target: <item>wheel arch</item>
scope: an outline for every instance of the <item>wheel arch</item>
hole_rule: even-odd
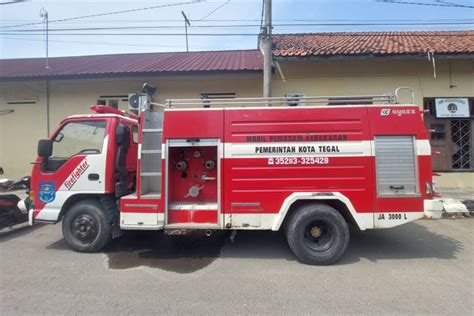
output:
[[[342,194],[338,192],[311,192],[309,193],[306,192],[302,193],[292,193],[283,203],[277,218],[272,226],[272,230],[275,231],[279,230],[286,222],[289,217],[301,206],[308,203],[321,203],[329,205],[338,211],[344,218],[348,224],[351,224],[362,230],[373,228],[373,213],[357,213],[350,200]]]
[[[57,222],[61,221],[63,217],[66,213],[71,207],[73,205],[80,201],[92,199],[95,199],[100,203],[101,194],[74,194],[68,198],[62,206],[58,216]]]

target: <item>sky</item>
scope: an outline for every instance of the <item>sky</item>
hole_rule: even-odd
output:
[[[44,24],[39,14],[42,8],[48,12],[50,30],[48,43],[49,57],[106,54],[177,51],[186,51],[182,10],[190,20],[189,33],[189,51],[243,49],[257,49],[257,35],[259,31],[262,11],[262,0],[165,0],[117,1],[107,0],[95,1],[87,0],[39,1],[33,0],[15,3],[11,0],[0,0],[0,59],[42,57],[46,54]],[[474,29],[474,0],[363,0],[272,0],[273,33],[284,33],[360,31],[449,30]],[[63,21],[55,21],[90,15],[99,16]],[[381,23],[393,23],[397,25],[373,25]],[[130,12],[101,15],[126,10]],[[100,30],[69,30],[93,28]],[[221,34],[214,37],[208,34]],[[389,1],[406,3],[388,3]]]

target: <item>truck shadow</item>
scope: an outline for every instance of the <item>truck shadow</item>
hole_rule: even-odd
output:
[[[279,232],[257,231],[238,231],[233,244],[230,240],[228,232],[218,232],[209,237],[205,237],[199,233],[189,236],[169,236],[155,232],[128,232],[118,240],[113,243],[105,252],[108,257],[109,269],[126,269],[143,266],[151,267],[179,273],[191,273],[204,268],[218,258],[226,259],[233,258],[272,259],[292,261],[297,261],[288,246],[283,233]],[[354,264],[364,258],[374,262],[382,260],[416,259],[427,258],[450,259],[456,258],[456,254],[464,248],[461,242],[443,235],[429,231],[425,226],[415,223],[410,223],[396,228],[381,230],[372,230],[364,232],[351,231],[351,241],[347,252],[336,265]]]
[[[186,236],[169,236],[159,232],[147,232],[136,231],[134,232],[127,232],[104,251],[107,255],[109,268],[114,269],[127,269],[141,266],[145,266],[180,273],[191,273],[204,268],[209,265],[220,256],[228,233],[223,231],[217,232],[210,237],[205,237],[203,233],[196,232]]]
[[[363,258],[373,262],[381,260],[418,259],[430,258],[443,259],[452,259],[456,258],[457,254],[464,249],[463,242],[449,237],[445,235],[430,231],[426,227],[415,222],[404,225],[389,229],[361,231],[354,231],[351,235],[351,241],[347,252],[344,257],[340,260],[339,264],[349,264],[360,261]]]

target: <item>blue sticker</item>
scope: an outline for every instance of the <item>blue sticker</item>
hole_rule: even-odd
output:
[[[38,196],[38,197],[41,202],[48,203],[54,201],[55,197],[55,187],[54,182],[40,182],[40,190]]]

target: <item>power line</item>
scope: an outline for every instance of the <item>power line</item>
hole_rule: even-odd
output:
[[[59,36],[185,36],[185,34],[179,33],[62,33],[58,34],[53,34]],[[257,33],[194,33],[192,34],[188,34],[188,36],[257,36]],[[10,36],[15,35],[15,36],[20,35],[37,35],[37,33],[11,33],[0,32],[0,35],[6,35]]]
[[[474,21],[474,19],[389,19],[391,20],[383,19],[275,19],[274,22],[362,22],[430,22],[447,22]],[[261,22],[261,19],[211,19],[202,21],[195,19],[189,19],[190,22],[200,23],[219,22]],[[122,24],[127,23],[148,23],[152,22],[156,23],[158,21],[156,20],[104,20],[94,21],[91,23],[118,23]],[[159,23],[160,22],[171,22],[182,23],[182,20],[170,19],[160,19]],[[83,24],[88,22],[80,21],[69,21],[63,24],[75,23],[79,23]],[[2,20],[0,23],[9,23],[14,20]],[[17,21],[31,21],[33,20],[15,20]]]
[[[474,6],[468,6],[455,3],[454,3],[440,0],[436,0],[436,2],[441,3],[452,5],[454,7],[461,7],[474,8]]]
[[[192,1],[182,2],[171,4],[160,5],[147,7],[143,8],[132,9],[116,11],[104,13],[94,14],[90,15],[73,17],[61,19],[54,20],[50,20],[49,23],[53,23],[62,22],[81,19],[106,16],[110,15],[126,13],[141,11],[155,9],[160,8],[177,6],[198,3],[206,0],[194,0]],[[16,27],[34,25],[42,24],[42,22],[32,22],[34,23],[29,23],[14,25],[0,27],[2,29]]]
[[[185,34],[179,33],[62,33],[53,35],[60,36],[185,36]],[[257,36],[260,34],[254,33],[192,33],[187,36],[202,36],[217,37],[221,36],[225,37],[240,36]],[[12,33],[0,32],[0,35],[14,36],[27,35],[39,35],[36,33]],[[452,34],[431,34],[430,37],[446,37],[451,36],[455,37],[464,36],[466,35]],[[306,34],[310,36],[314,34],[322,35],[334,33],[335,32],[321,32],[317,33],[294,33],[292,34],[304,35]],[[348,33],[384,33],[383,31],[377,32],[365,32],[345,32]],[[420,36],[417,34],[403,34],[404,37],[411,36]],[[291,33],[284,35],[292,35]],[[406,32],[404,31],[400,31],[401,33]]]
[[[13,1],[1,2],[0,1],[0,5],[7,5],[16,4],[28,1],[26,0],[11,0]]]
[[[210,16],[223,7],[228,4],[231,0],[227,0],[206,15],[196,21],[202,21],[209,17]]]
[[[314,26],[407,26],[452,25],[474,25],[474,19],[473,21],[459,22],[422,22],[400,23],[383,23],[385,22],[377,23],[302,23],[280,24],[273,24],[273,27],[291,27]],[[125,30],[168,29],[178,29],[182,26],[174,25],[159,25],[157,26],[130,26],[108,27],[70,28],[61,28],[49,29],[50,32],[66,31],[91,31],[114,30]],[[248,28],[259,27],[259,24],[230,24],[228,25],[203,25],[193,26],[193,28]],[[21,29],[19,30],[10,30],[6,32],[20,33],[27,32],[43,32],[43,29]]]
[[[442,1],[437,1],[436,3],[432,3],[414,2],[408,1],[388,0],[375,0],[378,2],[388,3],[397,4],[411,5],[426,6],[447,7],[463,8],[467,8],[474,9],[474,6],[465,5],[450,3]]]

